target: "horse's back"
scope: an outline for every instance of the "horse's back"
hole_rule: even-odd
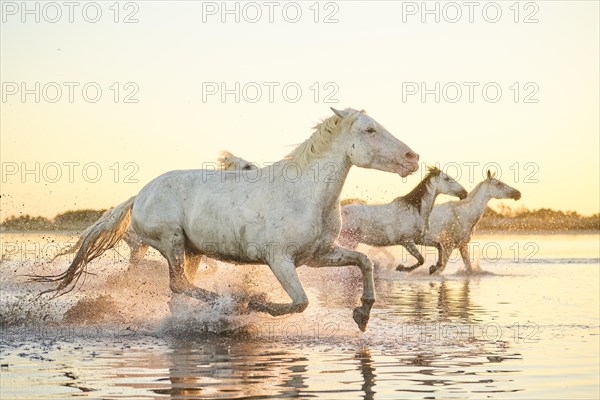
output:
[[[379,207],[376,205],[356,204],[352,204],[342,207],[342,230],[369,230],[371,226],[378,225],[377,218],[381,215],[378,211]]]
[[[256,188],[237,178],[230,170],[227,175],[219,173],[222,171],[195,169],[197,170],[180,170],[170,171],[157,177],[144,186],[136,197],[132,212],[132,217],[135,227],[142,231],[146,228],[177,226],[185,228],[186,224],[195,219],[195,215],[201,212],[209,216],[227,208],[223,202],[227,202],[229,198],[240,198],[238,191],[247,194],[241,198],[248,199]]]
[[[472,230],[468,223],[467,219],[464,215],[464,208],[469,206],[463,201],[450,201],[434,207],[430,216],[429,225],[429,229],[425,236],[432,241],[443,241],[456,246],[469,241]]]
[[[435,205],[430,213],[428,225],[428,230],[426,233],[426,237],[437,242],[443,234],[448,235],[453,229],[453,225],[460,222],[457,221],[455,207],[457,202],[451,202]]]

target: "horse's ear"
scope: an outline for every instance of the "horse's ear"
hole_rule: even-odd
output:
[[[488,169],[487,172],[487,179],[492,179],[491,171]]]
[[[348,116],[348,112],[342,110],[338,110],[332,107],[329,108],[334,112],[334,114],[343,119]]]

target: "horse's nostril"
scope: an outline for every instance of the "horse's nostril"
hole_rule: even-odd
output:
[[[405,158],[410,161],[416,162],[419,160],[419,156],[418,154],[411,151],[409,151],[405,154]]]

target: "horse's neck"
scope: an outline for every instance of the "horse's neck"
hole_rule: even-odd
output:
[[[318,208],[334,210],[338,207],[342,189],[350,169],[352,165],[349,161],[344,151],[335,151],[335,144],[333,149],[313,160],[302,170],[303,182],[307,190],[311,192]]]
[[[479,220],[485,211],[488,203],[491,198],[488,191],[486,187],[482,184],[483,185],[478,186],[468,198],[462,201],[463,203],[462,211],[461,216],[466,222],[472,226],[476,224]]]
[[[430,180],[426,185],[426,192],[423,196],[421,200],[421,210],[420,214],[423,220],[428,221],[429,217],[431,213],[436,199],[439,194],[434,184]]]

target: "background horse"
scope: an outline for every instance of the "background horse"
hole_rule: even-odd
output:
[[[430,274],[443,271],[453,250],[458,248],[465,265],[467,273],[472,273],[472,267],[468,247],[475,227],[485,211],[488,203],[492,198],[501,199],[512,199],[519,200],[522,194],[517,190],[495,178],[488,169],[487,179],[477,185],[468,195],[465,199],[458,201],[453,201],[438,205],[434,207],[429,220],[429,229],[423,239],[416,243],[428,246],[435,246],[435,243],[442,243],[442,249],[438,248],[438,261],[436,265],[430,267]]]
[[[267,264],[293,302],[277,303],[254,297],[249,302],[249,308],[275,316],[303,311],[308,305],[308,299],[295,269],[303,264],[313,267],[357,265],[363,276],[362,305],[353,309],[353,319],[361,330],[365,330],[370,316],[370,311],[375,300],[372,262],[365,254],[335,245],[341,226],[339,199],[343,185],[352,165],[396,173],[404,177],[418,169],[418,155],[363,111],[347,109],[342,111],[334,110],[334,114],[317,125],[313,134],[284,159],[267,167],[258,169],[254,179],[243,179],[245,171],[193,170],[170,171],[152,180],[135,196],[109,211],[89,229],[73,261],[66,271],[56,276],[37,277],[37,280],[59,282],[55,295],[72,290],[86,270],[88,263],[116,244],[131,225],[142,241],[159,251],[169,262],[170,290],[208,301],[215,301],[218,295],[190,284],[184,272],[185,265],[198,265],[202,255],[229,262],[249,264]],[[335,179],[328,177],[332,164],[337,167]]]
[[[365,205],[352,204],[342,207],[342,228],[338,242],[343,246],[354,249],[361,243],[377,247],[400,245],[404,246],[412,256],[417,259],[417,263],[410,267],[398,266],[397,271],[411,271],[424,263],[424,259],[414,242],[422,239],[427,229],[429,217],[436,198],[440,194],[447,194],[461,198],[466,197],[467,191],[455,180],[436,168],[429,168],[429,172],[421,182],[408,194],[397,198],[388,204]]]

